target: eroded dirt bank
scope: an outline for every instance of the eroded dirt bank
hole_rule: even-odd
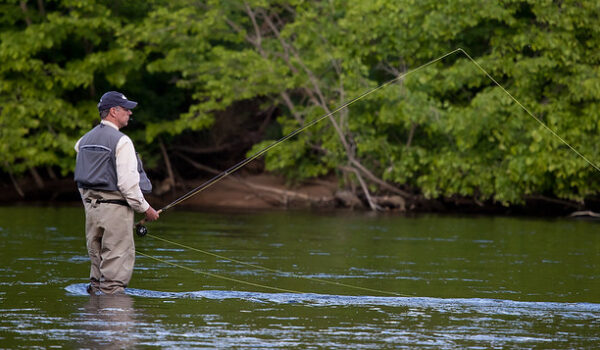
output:
[[[308,181],[300,185],[288,185],[282,177],[269,174],[230,176],[217,182],[177,205],[179,207],[193,209],[248,209],[252,210],[285,209],[342,209],[369,210],[368,204],[359,192],[356,196],[350,191],[341,189],[336,178],[332,177]],[[528,198],[524,205],[508,207],[492,202],[479,202],[469,198],[424,199],[418,196],[403,207],[402,199],[392,195],[383,194],[374,197],[381,210],[401,213],[408,212],[431,212],[477,214],[525,215],[548,216],[566,216],[576,212],[588,212],[592,215],[600,211],[600,200],[592,198],[584,203],[569,202],[550,198]],[[80,198],[75,184],[70,177],[44,182],[42,187],[32,181],[24,180],[19,181],[20,192],[10,183],[0,184],[0,205],[25,204],[62,205],[80,205]],[[162,183],[154,183],[154,193],[146,197],[155,208],[161,208],[189,192],[202,186],[209,179],[199,179],[173,185]]]

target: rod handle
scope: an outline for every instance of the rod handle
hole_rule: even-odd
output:
[[[146,219],[144,218],[140,220],[136,225],[136,226],[138,225],[142,225],[146,224]],[[163,209],[159,209],[157,212],[157,214],[161,214],[163,211]]]
[[[144,218],[143,217],[135,226],[135,231],[138,236],[142,237],[146,235],[148,231],[147,232],[147,228],[143,225],[146,223],[146,219]],[[162,209],[161,209],[156,212],[159,214],[164,210]]]

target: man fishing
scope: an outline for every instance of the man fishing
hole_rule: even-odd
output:
[[[101,117],[101,123],[78,140],[75,146],[77,153],[75,172],[75,179],[84,205],[86,217],[86,238],[88,253],[91,261],[90,280],[87,290],[90,294],[104,293],[108,294],[123,293],[131,278],[135,259],[133,229],[134,211],[145,214],[146,221],[153,221],[159,218],[159,213],[145,201],[143,193],[151,193],[152,186],[136,153],[131,139],[118,130],[128,125],[132,109],[137,106],[137,102],[130,101],[121,92],[109,91],[102,96],[97,106]]]

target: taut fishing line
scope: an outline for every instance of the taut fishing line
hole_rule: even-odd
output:
[[[411,74],[437,62],[455,53],[463,50],[459,48],[424,64],[368,91],[343,104],[332,111],[295,130],[287,135],[276,141],[249,157],[243,160],[205,182],[172,202],[159,210],[158,212],[161,213],[190,198],[213,185],[224,178],[240,169],[252,161],[261,156],[271,149],[284,142],[296,135],[347,107],[375,92],[397,81],[402,79]],[[141,219],[136,225],[136,231],[138,235],[143,236],[147,233],[147,229],[144,227],[145,219]]]
[[[306,279],[311,281],[328,284],[361,290],[397,296],[409,297],[410,295],[393,292],[384,291],[370,288],[351,285],[343,283],[305,276],[293,273],[280,271],[278,270],[265,267],[258,265],[248,263],[206,251],[169,240],[149,234],[147,235],[149,236],[162,241],[207,255],[237,263],[243,265],[270,272],[291,277]],[[215,274],[197,271],[192,269],[186,268],[186,269],[190,270],[214,277],[247,284],[257,285],[258,284],[221,276]],[[159,259],[151,257],[154,259],[172,265],[181,267],[181,266]],[[273,287],[261,286],[265,288],[274,289]],[[148,255],[142,254],[142,255],[146,256]]]
[[[531,117],[561,142],[600,173],[600,168],[572,146],[538,118],[498,82],[462,48],[458,48],[409,71],[371,89],[341,105],[333,110],[299,128],[217,175],[160,209],[157,213],[161,213],[194,196],[235,172],[275,147],[314,125],[372,94],[377,91],[405,78],[409,75],[440,61],[447,57],[459,52],[464,54],[468,59],[472,63]],[[263,270],[319,282],[379,293],[400,296],[410,296],[403,294],[361,287],[284,272],[252,264],[246,263],[171,241],[148,234],[144,218],[136,224],[135,231],[140,236],[147,235],[165,242],[176,245],[205,254]],[[168,264],[212,277],[272,290],[283,292],[300,293],[301,292],[263,285],[205,272],[187,267],[150,256],[140,252],[136,252],[140,255]]]

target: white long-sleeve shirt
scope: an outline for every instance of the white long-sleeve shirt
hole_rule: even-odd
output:
[[[143,213],[151,206],[145,199],[139,185],[139,173],[137,168],[138,164],[135,149],[133,143],[129,137],[124,134],[119,140],[116,146],[115,155],[116,161],[117,187],[130,206],[137,212]],[[102,124],[118,129],[117,125],[105,120],[101,120]],[[81,140],[80,138],[75,145],[75,150],[79,153],[79,144]]]

